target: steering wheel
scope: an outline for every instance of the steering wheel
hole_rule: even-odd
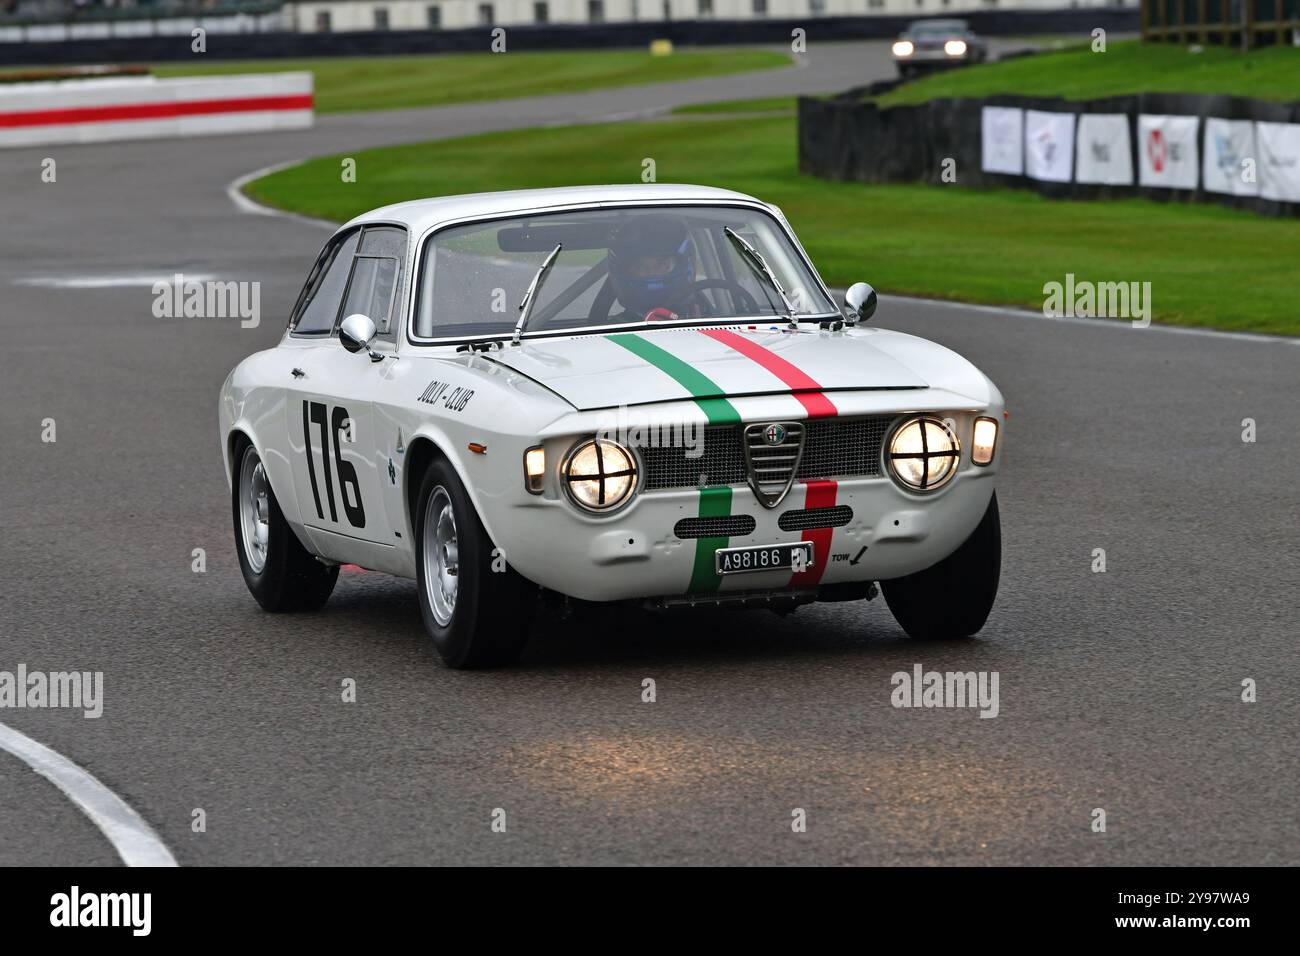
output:
[[[696,281],[672,302],[666,306],[674,311],[681,309],[693,300],[697,301],[702,307],[702,311],[710,314],[705,317],[711,317],[714,310],[712,304],[698,293],[708,289],[719,288],[732,292],[742,310],[752,315],[757,315],[760,311],[756,301],[750,293],[738,284],[724,279],[704,279]],[[599,290],[593,302],[588,318],[590,324],[602,324],[607,320],[616,298],[612,284],[607,280]]]
[[[756,301],[750,293],[737,283],[724,279],[702,279],[696,281],[672,302],[668,303],[668,307],[676,311],[693,302],[701,306],[701,311],[710,317],[714,314],[714,306],[707,298],[698,294],[709,289],[725,289],[731,293],[740,309],[746,314],[757,315],[760,311]]]

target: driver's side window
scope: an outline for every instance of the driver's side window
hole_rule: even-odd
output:
[[[335,238],[322,254],[300,298],[291,327],[292,334],[329,336],[334,328],[360,237],[360,230],[355,230],[343,236]]]

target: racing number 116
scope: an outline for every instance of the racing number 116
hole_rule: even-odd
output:
[[[339,431],[346,425],[350,426],[348,412],[343,406],[335,406],[327,424],[327,407],[324,403],[303,401],[303,420],[304,446],[310,481],[318,517],[324,521],[324,516],[315,469],[312,459],[312,444],[310,436],[310,423],[318,424],[321,437],[321,456],[326,496],[328,502],[331,522],[338,523],[329,456],[330,435],[333,434],[333,456],[340,486],[340,495],[344,511],[350,524],[357,529],[365,527],[365,516],[357,473],[354,465],[343,458],[338,438]],[[348,488],[356,505],[349,502]]]

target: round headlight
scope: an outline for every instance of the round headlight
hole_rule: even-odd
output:
[[[568,454],[562,469],[563,483],[569,498],[582,509],[597,513],[609,512],[620,507],[630,499],[636,490],[638,477],[636,461],[631,451],[614,441],[594,438],[581,441]]]
[[[890,470],[896,481],[908,490],[920,492],[933,491],[949,481],[956,472],[959,463],[960,447],[956,436],[945,422],[931,417],[909,419],[894,431],[889,443],[887,457]]]
[[[893,55],[897,57],[906,57],[911,55],[914,51],[914,46],[912,42],[907,40],[898,40],[892,46]]]
[[[956,39],[945,41],[944,49],[946,54],[950,56],[963,56],[967,50],[967,45],[964,40]]]

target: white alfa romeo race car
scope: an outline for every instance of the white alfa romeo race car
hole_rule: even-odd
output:
[[[220,389],[219,418],[239,560],[250,591],[268,611],[315,610],[327,601],[343,562],[418,580],[423,621],[444,660],[453,667],[498,666],[518,656],[539,602],[633,602],[658,609],[706,604],[790,609],[806,602],[871,599],[878,583],[899,624],[915,638],[959,638],[982,628],[999,586],[1000,536],[995,477],[999,464],[1003,398],[991,381],[964,358],[925,339],[864,325],[877,304],[869,285],[853,285],[838,308],[778,208],[741,194],[696,186],[638,185],[505,192],[414,201],[375,210],[339,228],[315,261],[278,346],[242,360]]]

